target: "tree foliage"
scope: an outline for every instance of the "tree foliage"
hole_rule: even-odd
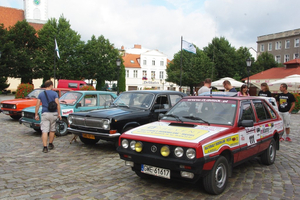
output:
[[[5,29],[3,24],[0,24],[0,50],[1,54],[0,59],[0,92],[10,86],[7,84],[8,69],[7,71],[6,67],[5,62],[2,62],[3,59],[6,52],[4,52],[6,44],[7,33],[7,29]],[[2,53],[3,54],[3,58],[2,55]],[[2,60],[1,58],[2,57]]]
[[[265,70],[270,69],[276,67],[280,67],[281,65],[276,62],[273,55],[267,52],[263,52],[258,56],[256,61],[253,64],[251,68],[251,74],[255,74]]]
[[[191,53],[183,50],[182,53],[182,85],[185,86],[189,86],[191,90],[190,89],[191,95],[193,92],[193,87],[197,86],[197,85],[206,78],[211,77],[212,63],[205,53],[198,48],[196,48],[196,54]],[[168,77],[166,81],[175,83],[180,86],[180,80],[181,58],[181,51],[180,51],[174,55],[174,58],[172,62],[170,62],[168,67],[167,68],[167,73]]]

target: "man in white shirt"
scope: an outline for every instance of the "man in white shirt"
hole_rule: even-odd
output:
[[[204,84],[198,91],[198,95],[200,95],[202,93],[206,92],[210,92],[211,88],[211,82],[212,82],[210,78],[206,78],[204,82]]]

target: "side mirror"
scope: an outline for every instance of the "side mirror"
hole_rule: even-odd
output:
[[[76,108],[81,107],[81,103],[77,103],[76,106]]]
[[[253,127],[254,125],[254,121],[252,120],[244,120],[240,121],[238,125],[244,127]]]
[[[165,115],[166,114],[160,113],[158,117],[159,120],[163,118]]]

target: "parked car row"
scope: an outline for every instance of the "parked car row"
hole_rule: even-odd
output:
[[[82,142],[88,145],[96,144],[100,139],[114,142],[121,159],[125,160],[125,165],[130,167],[140,178],[147,178],[154,177],[196,183],[201,179],[206,192],[213,194],[220,194],[225,190],[228,178],[232,175],[232,168],[254,157],[260,156],[262,164],[269,165],[275,163],[276,152],[279,148],[279,139],[283,133],[283,123],[278,113],[276,102],[274,98],[260,97],[237,97],[234,93],[212,94],[194,97],[187,97],[184,93],[173,91],[150,91],[130,91],[121,93],[117,98],[114,93],[97,91],[70,91],[59,98],[64,123],[57,128],[58,135],[64,135],[70,132],[78,136]],[[38,131],[40,121],[34,120],[34,107],[29,107],[22,111],[21,123]]]

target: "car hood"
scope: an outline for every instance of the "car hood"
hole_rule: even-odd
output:
[[[21,104],[25,102],[27,103],[25,104],[32,103],[36,103],[37,99],[35,98],[31,98],[25,99],[26,98],[22,99],[17,99],[5,100],[0,103],[5,104],[14,104],[18,105],[16,104]]]
[[[203,140],[207,139],[207,138],[224,131],[228,130],[229,128],[214,126],[200,125],[196,125],[192,127],[182,126],[179,124],[175,126],[170,124],[170,122],[159,121],[157,122],[153,122],[130,130],[126,132],[124,136],[128,135],[140,137],[140,136],[150,138],[170,140],[183,142],[194,143],[198,143]]]
[[[146,110],[135,109],[122,107],[119,107],[115,108],[111,108],[98,110],[94,110],[89,112],[86,112],[76,113],[76,115],[82,115],[90,117],[103,118],[114,118],[120,116],[129,115],[133,113],[133,112],[135,113],[139,112],[143,112]]]
[[[28,112],[35,113],[35,106],[32,106],[30,107],[25,108],[21,111]],[[40,106],[39,111],[40,113],[42,109],[42,106]]]

